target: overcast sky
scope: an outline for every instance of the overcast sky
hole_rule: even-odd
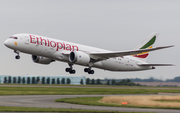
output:
[[[77,73],[74,75],[82,75],[91,78],[146,78],[153,77],[159,79],[170,79],[180,75],[180,35],[180,0],[1,0],[0,9],[0,48],[1,52],[0,65],[1,70],[0,75],[24,75],[28,74],[33,75],[68,75],[70,74],[65,72],[65,68],[68,67],[68,63],[57,62],[47,65],[36,64],[32,61],[31,56],[23,53],[20,54],[21,58],[20,60],[15,60],[15,53],[11,50],[5,47],[3,43],[9,36],[19,33],[30,33],[54,38],[77,43],[114,51],[130,50],[134,48],[153,32],[159,32],[160,34],[156,42],[155,46],[175,45],[175,47],[158,51],[151,52],[147,63],[172,63],[178,65],[174,67],[156,67],[156,70],[133,72],[112,72],[93,68],[95,69],[95,75],[89,75],[83,71],[84,67],[75,65],[74,67]]]

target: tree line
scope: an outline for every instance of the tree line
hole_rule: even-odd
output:
[[[96,80],[94,79],[87,78],[86,81],[87,86],[88,84],[91,85],[89,84],[94,85],[116,85],[131,86],[142,86],[139,84],[137,84],[133,82],[129,79],[122,79],[122,80],[118,82],[114,79],[110,80],[102,81],[99,79]]]
[[[98,79],[97,80],[88,78],[86,80],[86,84],[90,85],[88,84],[96,85],[94,84],[98,85],[102,85],[101,81],[102,80]]]
[[[40,77],[29,77],[25,78],[27,77],[22,77],[22,79],[19,75],[19,77],[14,77],[8,76],[10,77],[4,77],[4,83],[11,83],[26,84],[40,84],[38,83],[43,84],[71,84],[71,80],[70,78],[64,79],[66,78],[62,78],[60,81],[60,78],[55,79],[55,78],[50,79],[50,77],[47,78],[43,77],[42,78],[40,81]]]
[[[26,84],[71,84],[71,80],[70,78],[64,79],[66,78],[59,79],[61,78],[55,78],[57,79],[48,77],[47,78],[43,77],[40,80],[40,77],[14,77],[10,76],[8,77],[4,77],[4,83],[11,83]],[[118,81],[115,79],[109,80],[93,79],[87,78],[86,81],[83,81],[83,79],[80,80],[80,84],[83,85],[83,84],[92,85],[117,85],[132,86],[142,86],[139,84],[137,84],[132,81],[129,79],[123,79],[119,81]]]
[[[180,77],[178,77],[180,76],[176,77],[172,79],[168,79],[164,80],[158,79],[151,77],[147,79],[135,78],[129,78],[129,80],[131,80],[133,82],[180,82]],[[124,79],[115,79],[116,82],[119,82],[123,80]],[[100,81],[107,82],[108,80],[108,79],[104,79]],[[111,81],[113,80],[111,79],[110,79]]]

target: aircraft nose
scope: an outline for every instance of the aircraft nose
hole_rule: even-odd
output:
[[[10,43],[8,38],[6,41],[5,39],[4,45],[8,47]]]

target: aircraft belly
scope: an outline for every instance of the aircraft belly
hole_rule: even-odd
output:
[[[113,71],[118,71],[119,69],[119,64],[117,64],[111,59],[107,59],[109,60],[105,60],[101,62],[102,64],[102,69]]]
[[[133,71],[148,70],[152,68],[150,67],[145,67],[139,66],[134,62],[120,61],[112,59],[108,59],[108,60],[101,61],[101,64],[103,65],[95,66],[94,67],[100,68],[105,70],[114,71]]]
[[[67,56],[63,54],[65,52],[63,51],[58,51],[54,52],[55,53],[51,56],[54,58],[55,58],[55,60],[66,62],[69,62],[69,56],[67,54]]]

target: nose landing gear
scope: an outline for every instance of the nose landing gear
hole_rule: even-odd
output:
[[[17,54],[15,57],[16,59],[20,59],[19,52],[17,50],[13,51]]]
[[[17,59],[20,59],[20,56],[18,55],[14,57]]]

